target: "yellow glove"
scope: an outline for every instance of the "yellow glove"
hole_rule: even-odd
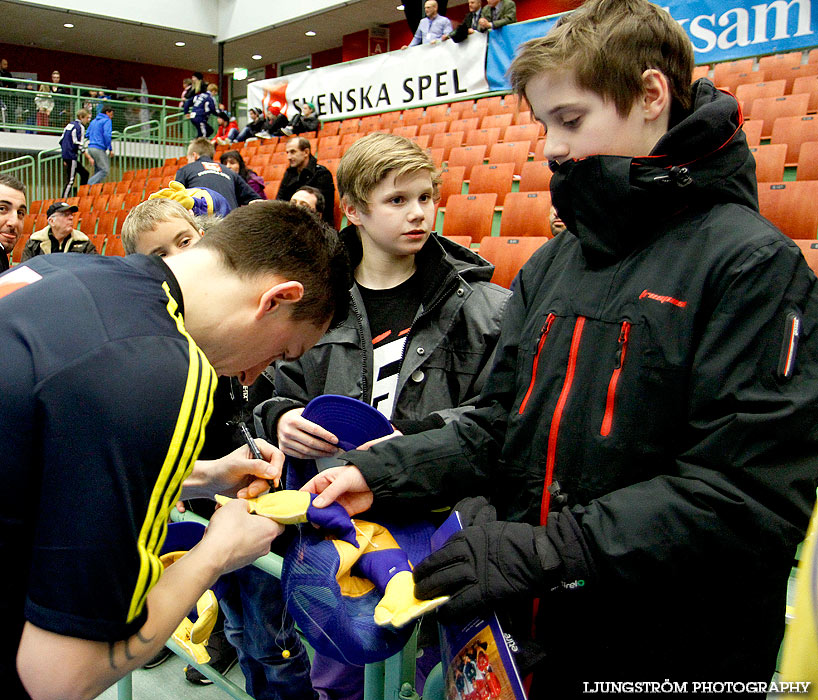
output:
[[[414,583],[411,571],[400,571],[389,580],[384,595],[375,608],[374,617],[375,623],[380,626],[391,626],[395,628],[400,628],[440,606],[448,600],[450,596],[442,596],[428,600],[417,599],[414,595]]]
[[[167,187],[149,195],[149,199],[161,198],[170,199],[179,203],[187,210],[192,210],[195,203],[193,198],[183,184],[175,180],[171,180]]]
[[[210,659],[206,646],[217,620],[218,612],[218,602],[212,590],[206,590],[198,600],[196,605],[198,616],[197,622],[193,623],[188,617],[184,618],[173,633],[172,637],[187,653],[196,663],[207,663]],[[180,559],[186,552],[176,552],[165,553],[159,558],[165,569]]]
[[[246,499],[249,512],[269,518],[281,524],[294,524],[307,522],[307,511],[311,503],[310,493],[298,491],[286,490],[277,492],[265,494],[256,498]],[[216,501],[222,505],[232,500],[226,496],[215,495]]]

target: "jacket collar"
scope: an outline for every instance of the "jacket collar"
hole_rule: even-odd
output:
[[[708,207],[718,203],[737,202],[758,210],[754,166],[741,126],[743,119],[735,98],[717,90],[709,80],[703,79],[693,85],[693,109],[675,122],[647,157],[595,156],[555,165],[551,188],[554,204],[567,227],[579,240],[584,255],[591,265],[605,265],[622,258],[645,244],[663,228],[663,224],[686,209]]]

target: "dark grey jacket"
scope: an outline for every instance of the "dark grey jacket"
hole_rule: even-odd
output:
[[[511,292],[489,282],[494,267],[472,251],[433,234],[418,255],[417,264],[424,278],[422,288],[429,290],[419,309],[408,338],[397,386],[393,423],[405,434],[443,425],[474,403],[491,368],[502,315]],[[351,396],[369,403],[371,399],[373,366],[372,338],[358,287],[353,285],[349,315],[343,324],[329,333],[298,360],[279,364],[275,381],[276,397],[256,407],[257,427],[260,419],[268,439],[275,440],[277,420],[286,411],[303,406],[316,396],[327,393]],[[341,232],[350,247],[353,266],[360,260],[359,243],[353,226]]]

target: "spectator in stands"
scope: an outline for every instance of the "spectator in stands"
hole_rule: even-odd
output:
[[[402,49],[421,44],[434,43],[453,31],[451,21],[445,16],[438,14],[438,4],[437,0],[427,0],[424,4],[425,17],[421,19],[416,32],[410,43],[401,47]]]
[[[441,37],[444,40],[450,39],[456,43],[459,43],[463,41],[476,31],[482,31],[479,26],[480,14],[482,0],[468,0],[468,5],[469,11],[465,16],[463,20],[454,31]]]
[[[12,89],[16,88],[16,84],[13,80],[13,76],[9,70],[9,65],[7,59],[3,58],[0,61],[0,88]],[[0,122],[5,123],[10,120],[5,100],[0,99]]]
[[[104,181],[110,170],[110,159],[113,155],[112,142],[112,123],[114,108],[108,105],[103,105],[100,112],[90,124],[87,131],[88,144],[87,153],[94,163],[95,171],[89,179],[88,183],[92,185]]]
[[[70,118],[70,100],[66,96],[71,93],[68,87],[60,84],[61,78],[60,71],[52,70],[50,91],[54,97],[54,116],[58,124]]]
[[[79,207],[63,202],[55,202],[47,208],[47,226],[31,235],[23,250],[21,260],[25,261],[39,255],[58,253],[70,253],[97,254],[96,248],[87,235],[78,230],[73,228],[74,216]]]
[[[487,0],[487,5],[481,10],[481,17],[478,24],[480,31],[484,32],[499,28],[508,24],[516,22],[516,4],[511,0]]]
[[[420,146],[403,137],[375,132],[358,140],[345,152],[338,169],[338,186],[349,225],[340,233],[355,272],[349,314],[344,324],[321,340],[320,345],[296,361],[278,364],[275,380],[275,397],[255,409],[266,433],[287,455],[301,460],[335,456],[337,437],[300,416],[309,400],[324,393],[352,396],[373,405],[403,433],[413,433],[451,421],[474,404],[491,366],[499,333],[501,315],[511,293],[490,282],[493,266],[465,248],[433,234],[438,178],[433,160]],[[347,666],[318,653],[313,658],[312,683],[322,696],[338,700],[360,697],[364,686],[362,667]]]
[[[556,209],[553,205],[550,207],[549,218],[549,223],[552,236],[555,237],[567,229],[564,222],[559,217]]]
[[[232,210],[241,205],[247,204],[251,201],[260,199],[259,195],[236,173],[228,167],[213,161],[215,150],[213,145],[205,138],[200,137],[193,140],[189,147],[187,157],[189,163],[178,170],[174,179],[182,184],[187,188],[204,187],[219,193],[225,198]]]
[[[477,521],[413,569],[418,598],[452,595],[437,615],[443,619],[471,619],[478,610],[516,611],[516,623],[504,629],[529,661],[536,661],[529,697],[583,697],[583,683],[602,678],[717,682],[725,678],[766,683],[773,675],[783,630],[788,576],[814,504],[818,456],[818,286],[798,247],[758,214],[754,159],[747,146],[739,104],[705,78],[692,83],[693,47],[683,28],[665,9],[646,0],[590,0],[561,19],[547,35],[523,44],[510,68],[511,83],[549,133],[543,155],[556,165],[550,191],[567,229],[533,255],[514,282],[494,366],[475,410],[439,430],[392,439],[341,457],[348,465],[323,472],[306,488],[322,492],[317,508],[344,492],[351,513],[368,508],[425,510],[459,497],[490,494],[494,507],[467,504]],[[711,589],[715,580],[722,594],[690,595]],[[536,626],[531,618],[533,598],[539,598]]]
[[[265,190],[265,182],[263,178],[254,171],[247,167],[241,154],[238,151],[232,150],[221,153],[220,160],[221,163],[239,175],[258,195],[262,199],[268,199]]]
[[[199,137],[209,138],[213,134],[213,129],[208,120],[209,116],[217,111],[216,105],[213,94],[217,91],[217,86],[211,83],[206,91],[195,94],[186,101],[183,110],[190,120]]]
[[[282,136],[286,134],[281,130],[288,125],[287,117],[281,113],[280,105],[274,104],[268,108],[268,118],[264,125],[262,130],[256,134],[260,137]]]
[[[225,111],[221,110],[216,112],[216,116],[218,127],[216,134],[213,140],[214,144],[225,145],[237,140],[239,133],[238,125],[235,118]]]
[[[294,137],[287,142],[286,151],[289,165],[282,180],[277,196],[279,200],[289,201],[294,193],[305,185],[310,185],[318,189],[324,195],[325,203],[322,213],[324,221],[333,225],[334,217],[334,207],[335,187],[332,174],[327,168],[317,163],[316,159],[311,153],[311,146],[308,139],[301,137]]]
[[[262,110],[255,108],[249,108],[249,122],[241,131],[235,140],[239,142],[243,142],[249,138],[254,137],[265,128],[266,121],[264,118]]]
[[[90,175],[79,160],[85,151],[84,139],[86,127],[90,121],[91,115],[89,111],[83,108],[77,111],[76,119],[66,125],[60,140],[65,177],[65,186],[61,198],[70,198],[76,180],[79,179],[80,185],[86,184]]]
[[[240,500],[216,511],[200,544],[163,573],[159,558],[170,510],[178,496],[257,495],[279,476],[284,456],[267,443],[257,441],[263,460],[253,460],[246,445],[216,461],[197,460],[203,430],[212,411],[212,388],[218,375],[234,375],[249,384],[274,357],[300,355],[326,331],[336,305],[346,307],[347,269],[335,234],[292,206],[270,203],[233,212],[192,251],[163,260],[147,256],[99,259],[74,256],[35,260],[7,274],[0,309],[0,347],[12,371],[0,383],[3,458],[0,539],[20,575],[3,577],[0,604],[8,638],[0,658],[0,674],[11,697],[51,697],[92,697],[154,655],[205,590],[222,574],[244,566],[266,553],[282,528],[265,518],[251,516]]]
[[[306,185],[300,188],[291,196],[290,201],[300,206],[305,207],[313,211],[322,219],[325,205],[325,200],[321,191],[314,187]]]
[[[55,105],[50,88],[46,83],[41,83],[38,90],[34,101],[36,108],[36,122],[37,126],[50,126],[50,117]]]
[[[9,269],[9,258],[22,233],[24,221],[27,210],[24,184],[16,178],[6,173],[0,173],[0,272]]]
[[[282,132],[287,135],[296,135],[304,133],[317,131],[319,127],[319,121],[318,117],[315,113],[315,108],[313,104],[309,102],[304,102],[301,106],[301,111],[295,114],[289,124],[282,129]]]
[[[192,73],[191,80],[191,85],[193,89],[193,94],[203,93],[203,92],[207,91],[207,85],[204,81],[203,73],[197,71]]]
[[[193,86],[192,78],[184,78],[182,82],[183,89],[180,96],[179,109],[183,108],[185,104],[195,93]]]
[[[202,238],[202,231],[198,229],[190,212],[177,202],[169,199],[149,199],[139,204],[129,212],[122,225],[121,238],[126,255],[137,253],[167,257],[184,252],[197,243]]]

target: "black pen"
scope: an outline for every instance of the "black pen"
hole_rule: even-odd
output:
[[[245,423],[241,422],[239,424],[239,428],[244,439],[252,454],[253,458],[265,461],[256,444],[250,432]],[[275,490],[280,489],[280,479],[277,485],[274,480],[271,484],[271,487]]]

